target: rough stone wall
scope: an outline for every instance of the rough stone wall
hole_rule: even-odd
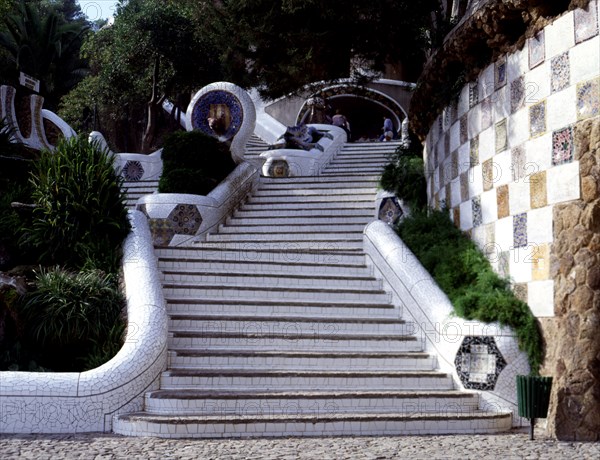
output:
[[[551,274],[555,282],[555,318],[542,320],[547,346],[547,359],[543,374],[555,376],[548,419],[548,430],[555,437],[562,440],[600,441],[600,117],[589,120],[580,122],[575,126],[576,158],[580,163],[582,199],[558,205],[554,209],[554,241],[551,259]]]

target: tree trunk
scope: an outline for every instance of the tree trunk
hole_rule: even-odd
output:
[[[152,94],[147,106],[147,119],[146,128],[143,134],[141,149],[143,153],[149,153],[153,143],[157,127],[158,116],[160,107],[165,96],[164,95],[159,97],[158,92],[158,87],[160,64],[160,56],[155,56],[154,64],[152,88]]]

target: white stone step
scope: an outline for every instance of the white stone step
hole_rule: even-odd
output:
[[[334,235],[333,239],[338,239],[337,234],[343,239],[352,234],[362,234],[363,230],[370,220],[366,218],[361,218],[351,219],[356,222],[347,224],[341,223],[342,219],[337,219],[333,218],[327,219],[316,219],[323,222],[314,224],[312,218],[300,219],[290,219],[290,221],[265,218],[253,219],[233,219],[225,224],[219,225],[217,231],[219,235],[227,235],[234,234],[238,235],[261,234],[266,238],[271,239],[272,235],[276,239],[283,234],[289,239],[292,237],[302,239],[308,239],[311,235],[315,235],[320,239],[324,239],[323,235]],[[253,222],[248,224],[238,223],[241,222]],[[211,237],[206,239],[212,241],[215,240]],[[340,233],[340,229],[344,229],[344,233]],[[266,222],[260,223],[261,219]],[[332,239],[328,237],[325,239]]]
[[[317,415],[322,416],[353,413],[359,414],[370,413],[388,414],[393,413],[404,413],[408,414],[423,413],[474,412],[478,410],[479,398],[475,392],[447,391],[327,391],[301,392],[216,392],[197,390],[162,390],[149,392],[145,396],[145,409],[154,414],[168,414],[173,413],[185,415],[228,417],[238,415],[257,415],[261,416],[284,415]]]
[[[226,225],[244,226],[263,225],[276,226],[275,228],[287,226],[293,224],[315,226],[322,226],[323,229],[333,225],[344,226],[338,230],[350,231],[345,226],[359,224],[363,226],[371,219],[365,216],[341,215],[324,215],[321,211],[321,215],[305,216],[299,216],[294,212],[290,212],[283,215],[273,215],[266,217],[249,215],[241,217],[237,216],[226,219]],[[281,232],[287,232],[287,229],[282,228]]]
[[[374,201],[371,198],[362,200],[331,202],[299,202],[291,203],[282,201],[273,203],[265,202],[257,203],[251,202],[247,202],[242,205],[237,212],[251,212],[258,211],[267,212],[273,215],[282,211],[293,212],[314,212],[318,213],[323,212],[338,212],[342,213],[346,211],[350,212],[355,211],[359,212],[364,211],[374,215]]]
[[[247,202],[249,204],[255,204],[266,203],[271,204],[284,203],[286,204],[301,203],[307,207],[307,205],[313,206],[313,203],[326,203],[330,206],[341,202],[350,202],[353,204],[357,202],[369,202],[373,207],[376,196],[376,193],[372,192],[370,193],[353,195],[349,194],[331,195],[321,195],[321,194],[297,196],[285,195],[272,195],[268,194],[264,195],[254,195],[249,198]]]
[[[261,187],[299,188],[308,187],[323,188],[336,186],[337,187],[376,187],[380,181],[380,177],[376,175],[369,176],[363,175],[358,176],[351,174],[345,177],[341,176],[337,177],[317,176],[291,177],[276,178],[266,177],[261,177],[260,182]]]
[[[295,301],[309,300],[334,301],[347,301],[358,302],[369,301],[383,303],[390,301],[391,295],[386,291],[374,289],[365,289],[349,287],[326,286],[314,287],[290,287],[264,284],[263,286],[248,286],[242,283],[200,286],[193,284],[185,284],[181,282],[175,283],[163,283],[163,289],[165,297],[201,299],[213,299],[223,296],[229,298],[249,300],[277,300],[284,301],[288,300]]]
[[[332,371],[280,371],[276,370],[240,371],[201,369],[182,369],[172,368],[161,375],[161,389],[196,389],[226,391],[240,390],[245,391],[253,390],[268,391],[292,391],[296,390],[305,391],[328,390],[332,391],[347,390],[396,390],[401,388],[405,391],[412,390],[452,390],[452,381],[449,375],[440,372],[432,371],[351,371],[344,372]]]
[[[255,208],[247,205],[245,205],[233,213],[233,218],[250,218],[254,219],[265,218],[273,218],[282,214],[282,210],[288,213],[299,221],[309,218],[330,218],[335,217],[352,218],[373,219],[374,213],[373,206],[368,207],[339,209],[331,207],[327,208],[305,208],[307,207],[290,209],[284,205],[280,205],[276,208],[272,207]]]
[[[163,282],[172,284],[178,282],[186,284],[209,285],[230,283],[236,285],[243,284],[253,286],[304,287],[308,286],[319,287],[335,286],[339,287],[367,289],[382,289],[382,281],[369,276],[332,275],[309,273],[283,273],[275,271],[241,270],[248,267],[240,267],[240,271],[235,272],[230,270],[216,270],[212,267],[207,267],[204,271],[198,270],[183,270],[179,268],[175,270],[163,269],[162,276]]]
[[[362,249],[362,230],[360,229],[353,232],[346,232],[334,231],[327,233],[326,231],[310,233],[287,234],[275,233],[267,236],[263,233],[211,233],[206,235],[206,243],[224,243],[229,242],[238,243],[261,244],[257,247],[268,249],[314,249],[321,248],[324,250],[340,250],[353,249],[358,250]]]
[[[327,319],[305,316],[260,317],[256,316],[237,317],[233,315],[208,315],[204,314],[192,315],[170,314],[169,329],[172,333],[187,332],[207,332],[213,334],[221,333],[228,334],[252,334],[280,336],[293,340],[297,337],[308,337],[319,339],[335,340],[338,336],[355,335],[380,334],[388,336],[401,336],[414,335],[417,331],[415,324],[398,319],[369,319],[358,322],[354,319],[335,318]]]
[[[464,413],[444,413],[358,414],[329,414],[320,418],[313,415],[287,415],[262,417],[254,415],[241,417],[171,416],[154,414],[136,413],[114,417],[113,430],[116,434],[140,436],[154,436],[168,438],[236,438],[259,437],[320,436],[387,436],[410,435],[496,433],[511,429],[512,413],[498,412],[469,411]]]
[[[176,368],[237,369],[278,369],[282,370],[323,369],[344,371],[355,370],[433,370],[437,364],[435,357],[426,353],[412,352],[399,353],[385,352],[370,353],[363,351],[352,353],[345,351],[336,352],[330,351],[325,352],[273,351],[252,351],[245,349],[222,350],[214,348],[196,349],[187,348],[169,351],[169,365]]]
[[[298,315],[317,316],[339,318],[342,314],[351,317],[356,316],[363,317],[371,315],[384,316],[389,315],[390,318],[396,318],[400,316],[399,310],[389,303],[334,301],[309,301],[255,300],[247,300],[235,298],[222,297],[217,299],[196,299],[168,296],[166,300],[169,314],[237,314],[243,315],[254,314],[261,316],[276,315],[283,316]]]
[[[287,197],[291,199],[315,197],[337,197],[341,196],[352,197],[357,195],[362,196],[369,196],[375,194],[375,187],[349,187],[347,188],[341,188],[313,189],[309,188],[283,189],[277,188],[272,190],[259,188],[252,196],[252,198],[265,197],[269,197],[273,198],[278,197]]]

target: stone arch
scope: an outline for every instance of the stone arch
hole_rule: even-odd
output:
[[[309,95],[301,106],[296,116],[296,123],[298,124],[303,120],[305,120],[311,108],[308,102],[316,98],[321,98],[327,101],[327,105],[334,106],[337,101],[345,100],[347,104],[351,104],[353,99],[359,104],[363,104],[371,105],[378,113],[383,114],[391,118],[397,131],[400,132],[403,120],[407,117],[407,111],[398,101],[378,90],[349,83],[341,83],[327,86]],[[381,124],[380,119],[376,121],[378,129]]]

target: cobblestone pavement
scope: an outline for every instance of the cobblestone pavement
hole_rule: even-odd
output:
[[[451,459],[489,459],[502,460],[525,459],[595,459],[600,459],[600,443],[559,442],[549,439],[542,433],[536,433],[534,441],[530,441],[528,430],[517,430],[505,434],[491,435],[373,437],[295,438],[231,440],[172,440],[156,438],[133,438],[107,434],[57,435],[0,435],[0,456],[1,460],[18,459],[91,459],[95,460],[122,459],[242,459],[246,460],[273,459],[339,460],[412,459],[440,460]]]

